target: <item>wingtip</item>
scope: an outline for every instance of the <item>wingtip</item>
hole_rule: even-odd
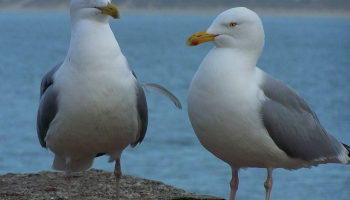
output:
[[[182,110],[182,105],[180,101],[174,103],[177,108],[181,110]]]
[[[182,105],[178,98],[168,90],[162,86],[154,83],[144,83],[142,84],[141,84],[146,91],[148,91],[148,89],[152,90],[164,95],[170,99],[178,109],[182,109]]]
[[[348,152],[347,156],[348,155],[350,158],[350,146],[347,145],[343,143],[342,144]]]

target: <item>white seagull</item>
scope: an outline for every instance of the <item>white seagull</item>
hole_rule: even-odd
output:
[[[148,119],[148,112],[145,94],[135,75],[121,51],[119,46],[109,25],[109,16],[116,18],[120,17],[119,9],[108,0],[71,0],[70,5],[71,27],[71,38],[69,50],[64,62],[54,67],[43,77],[40,92],[40,103],[37,118],[37,132],[41,146],[51,150],[55,155],[53,163],[53,169],[66,171],[69,198],[71,198],[70,185],[70,173],[80,171],[90,168],[95,157],[106,154],[110,156],[109,162],[115,161],[114,175],[116,179],[117,196],[119,200],[119,183],[122,174],[120,160],[122,151],[129,145],[133,147],[142,141],[146,134]],[[154,89],[170,97],[179,108],[181,103],[167,90],[156,84],[144,84],[145,89]]]
[[[207,55],[202,62],[191,83],[188,96],[188,114],[194,130],[200,142],[206,149],[231,166],[232,174],[230,200],[234,200],[238,186],[238,169],[248,167],[267,168],[267,179],[264,184],[266,191],[266,199],[269,199],[272,186],[272,170],[276,168],[295,169],[314,166],[325,163],[349,163],[349,146],[339,142],[322,126],[316,115],[304,99],[291,88],[282,82],[270,76],[255,66],[264,46],[264,32],[262,22],[256,13],[244,7],[237,7],[225,11],[218,16],[207,30],[192,35],[187,41],[187,46],[194,46],[206,42],[213,42],[215,46]]]

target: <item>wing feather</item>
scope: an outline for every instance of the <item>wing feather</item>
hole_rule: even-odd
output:
[[[42,80],[40,90],[40,101],[37,116],[37,133],[41,146],[46,148],[46,144],[45,139],[50,124],[56,115],[57,111],[57,103],[58,91],[55,90],[53,86],[54,84],[54,75],[57,71],[61,65],[63,63],[60,63],[54,67],[49,71],[46,73]]]
[[[262,104],[261,112],[263,120],[263,123],[269,134],[279,148],[286,152],[289,156],[302,159],[309,161],[314,160],[321,160],[335,158],[342,154],[344,150],[343,145],[332,136],[321,124],[316,115],[304,99],[291,88],[282,82],[274,78],[267,74],[264,74],[264,79],[261,88],[264,92],[267,98]]]

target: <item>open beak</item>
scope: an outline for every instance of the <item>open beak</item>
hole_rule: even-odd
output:
[[[112,3],[108,2],[107,6],[101,7],[94,7],[99,10],[104,14],[108,15],[114,18],[115,19],[120,18],[120,12],[117,6],[113,5]]]
[[[187,39],[186,46],[196,46],[202,43],[213,41],[215,40],[213,39],[219,35],[215,34],[207,34],[206,30],[199,32],[192,35]]]

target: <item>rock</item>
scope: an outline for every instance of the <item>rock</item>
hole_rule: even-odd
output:
[[[56,172],[44,171],[36,174],[31,173],[23,174],[15,174],[11,173],[3,175],[0,175],[0,199],[5,200],[23,200],[27,199],[48,200],[61,200],[68,199],[67,188],[64,172]],[[121,199],[150,199],[173,200],[193,200],[197,199],[204,200],[217,200],[222,198],[207,196],[203,196],[170,186],[158,181],[144,179],[135,177],[128,175],[123,175],[121,181]],[[115,179],[113,173],[101,170],[93,169],[73,174],[71,182],[72,195],[72,199],[101,200],[116,198],[115,191]]]

